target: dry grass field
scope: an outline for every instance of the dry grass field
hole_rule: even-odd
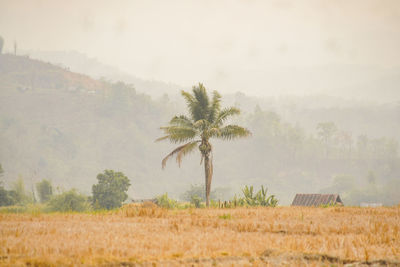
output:
[[[61,266],[81,265],[128,266],[174,266],[179,264],[193,266],[237,266],[322,265],[371,265],[399,266],[400,258],[400,208],[352,208],[348,207],[314,208],[281,207],[275,208],[201,209],[175,210],[167,210],[148,205],[146,207],[130,205],[117,212],[90,214],[0,214],[0,265]]]

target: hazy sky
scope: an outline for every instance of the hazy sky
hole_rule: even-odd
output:
[[[367,67],[371,66],[386,69],[400,66],[400,1],[378,0],[345,0],[329,1],[325,0],[305,1],[296,0],[266,1],[243,0],[239,1],[122,1],[97,0],[93,1],[35,0],[0,0],[0,35],[5,38],[5,50],[11,50],[13,41],[17,40],[19,48],[39,50],[76,50],[142,78],[149,78],[189,85],[199,81],[222,90],[242,90],[247,86],[256,93],[262,91],[266,77],[273,78],[277,70],[283,70],[283,76],[290,81],[290,75],[285,76],[288,69],[304,69],[327,65],[342,66],[352,64]]]

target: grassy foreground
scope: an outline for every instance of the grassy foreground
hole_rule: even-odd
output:
[[[34,265],[38,266],[87,265],[145,265],[173,266],[178,264],[199,266],[226,265],[313,265],[328,264],[343,265],[348,263],[394,265],[400,264],[400,207],[362,208],[339,207],[323,208],[300,208],[296,207],[166,210],[149,204],[144,206],[127,205],[118,211],[106,213],[23,214],[0,214],[0,265]]]

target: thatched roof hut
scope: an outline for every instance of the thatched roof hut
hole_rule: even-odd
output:
[[[333,205],[343,205],[343,203],[339,195],[337,194],[296,194],[296,195],[291,205],[294,206],[312,206]]]

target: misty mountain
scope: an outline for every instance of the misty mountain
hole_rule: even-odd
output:
[[[135,89],[140,92],[159,97],[165,94],[169,94],[174,93],[182,89],[182,87],[178,85],[155,80],[146,80],[135,76],[135,75],[124,72],[115,67],[101,63],[95,58],[91,58],[84,54],[76,51],[35,51],[23,51],[22,53],[30,56],[30,57],[54,64],[74,72],[85,74],[95,79],[104,79],[112,82],[121,81],[135,85]]]
[[[327,64],[325,65],[304,67],[283,66],[265,67],[262,71],[238,66],[228,70],[216,70],[215,79],[209,81],[216,88],[241,88],[241,92],[250,92],[264,98],[284,96],[295,98],[323,96],[327,99],[341,99],[341,102],[367,102],[376,104],[395,103],[400,102],[400,67],[385,68],[373,65],[369,66],[351,64],[343,65]],[[31,57],[65,67],[72,71],[85,74],[97,79],[101,78],[112,81],[121,81],[134,84],[137,90],[158,97],[166,93],[172,96],[184,87],[175,84],[152,80],[141,79],[133,74],[124,72],[115,67],[103,64],[96,59],[75,51],[32,51],[22,51]],[[227,72],[235,75],[235,84],[230,84]],[[224,94],[231,94],[231,91],[223,90]],[[262,80],[266,82],[260,84]]]
[[[253,85],[252,82],[259,79],[244,79],[249,75],[265,75],[264,92],[260,92],[260,96],[254,96],[238,92],[234,94],[230,93],[225,94],[224,102],[229,105],[239,104],[243,111],[252,113],[257,105],[266,110],[272,110],[278,113],[286,120],[292,123],[301,125],[311,132],[315,132],[315,127],[318,122],[326,120],[332,120],[355,135],[366,133],[375,137],[389,136],[400,141],[400,119],[400,68],[387,69],[370,66],[348,65],[344,66],[334,65],[327,65],[318,67],[305,67],[301,68],[285,67],[266,68],[264,74],[256,71],[246,74],[246,70],[237,74],[238,78],[243,74],[244,84],[243,91],[250,87],[259,88],[259,83]],[[38,59],[58,65],[69,70],[88,75],[96,79],[103,79],[113,81],[120,81],[134,85],[136,90],[157,98],[167,93],[169,98],[184,105],[179,96],[179,92],[183,87],[158,81],[145,80],[123,72],[114,67],[103,64],[97,60],[75,51],[24,51],[24,53]],[[303,94],[304,90],[308,94]]]
[[[139,92],[135,84],[97,80],[61,67],[26,57],[6,54],[0,57],[0,161],[5,171],[4,180],[8,187],[19,175],[29,184],[47,178],[61,188],[68,189],[74,187],[88,194],[96,180],[96,175],[106,169],[121,171],[131,179],[130,198],[147,198],[167,192],[174,197],[178,197],[193,184],[203,184],[204,178],[199,153],[195,153],[184,159],[180,169],[174,161],[169,162],[165,170],[161,170],[161,159],[177,145],[153,141],[162,135],[159,127],[165,125],[173,115],[185,113],[183,101],[170,100],[167,95],[157,98]],[[371,127],[390,129],[399,129],[399,108],[395,105],[386,106],[358,104],[353,107],[345,101],[333,98],[255,98],[238,93],[224,97],[224,105],[235,105],[243,109],[243,114],[232,122],[249,127],[253,134],[251,138],[232,142],[214,142],[214,171],[213,188],[224,188],[225,199],[233,196],[244,185],[266,185],[270,193],[276,195],[282,204],[289,204],[295,193],[329,192],[342,194],[345,202],[355,205],[361,201],[377,201],[389,204],[396,203],[399,197],[400,167],[399,149],[396,132],[388,130],[378,133],[371,131]],[[324,110],[319,104],[306,104],[322,101],[330,101],[331,107]],[[334,131],[330,132],[323,128],[332,124]],[[364,121],[359,121],[362,113],[366,114]],[[343,123],[346,117],[351,118],[348,124]],[[303,122],[308,120],[309,125],[303,126]],[[369,123],[373,126],[364,128]]]

